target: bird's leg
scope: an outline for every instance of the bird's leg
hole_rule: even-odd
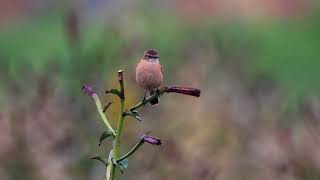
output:
[[[156,92],[157,93],[155,94],[160,95],[160,91],[157,87]]]
[[[144,104],[146,101],[146,97],[147,91],[145,91],[143,96],[142,101]]]

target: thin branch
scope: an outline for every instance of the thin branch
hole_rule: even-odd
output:
[[[144,141],[141,137],[139,140],[131,150],[127,153],[118,159],[116,160],[116,164],[117,163],[127,158],[133,154],[135,151],[136,153],[136,151],[144,142]]]
[[[141,136],[141,137],[134,147],[127,153],[118,159],[117,158],[116,163],[118,163],[127,158],[137,151],[141,145],[145,142],[146,142],[153,145],[161,145],[161,140],[155,137],[151,136],[144,134],[146,135]]]
[[[135,105],[128,110],[133,111],[143,106],[144,106],[151,101],[156,98],[159,98],[162,94],[167,93],[177,93],[192,96],[196,97],[200,97],[201,92],[200,90],[195,88],[181,87],[163,87],[159,89],[151,96],[150,96],[144,100]]]

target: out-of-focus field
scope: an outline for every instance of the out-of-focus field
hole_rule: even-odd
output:
[[[107,140],[98,148],[98,138],[105,129],[92,100],[81,91],[81,84],[90,83],[106,104],[110,101],[115,101],[106,113],[114,127],[118,116],[118,102],[114,97],[105,95],[103,90],[118,87],[116,74],[119,69],[125,69],[125,87],[128,107],[139,101],[144,93],[135,82],[135,66],[147,48],[159,49],[165,77],[164,85],[199,87],[202,91],[200,99],[171,93],[162,97],[159,106],[143,108],[141,112],[143,121],[139,123],[133,119],[126,119],[120,153],[125,153],[143,133],[151,130],[153,135],[162,139],[162,147],[145,145],[129,159],[129,168],[116,179],[145,180],[181,179],[190,180],[226,180],[230,179],[253,180],[283,179],[288,180],[320,180],[320,134],[319,130],[320,116],[320,6],[316,0],[260,0],[256,1],[182,0],[167,1],[93,0],[72,1],[0,0],[0,180],[100,180],[104,178],[105,170],[103,165],[89,159],[97,155],[107,156],[112,142]]]

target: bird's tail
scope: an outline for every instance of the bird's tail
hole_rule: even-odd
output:
[[[159,97],[152,99],[150,102],[151,105],[155,105],[159,104],[159,100],[160,102]],[[149,91],[150,96],[154,95],[155,91],[153,90],[151,91]]]

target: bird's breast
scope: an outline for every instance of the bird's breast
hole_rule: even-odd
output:
[[[140,86],[146,90],[153,90],[159,87],[161,84],[163,80],[163,75],[161,70],[161,66],[159,63],[155,63],[144,61],[146,60],[141,60],[137,66],[136,69],[136,80],[139,86]]]

